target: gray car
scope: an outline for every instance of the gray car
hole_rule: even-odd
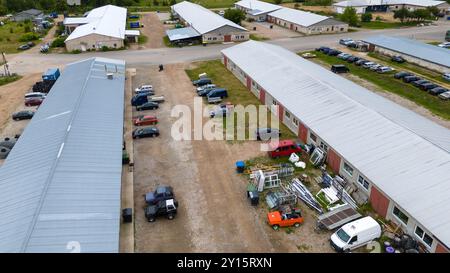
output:
[[[6,159],[10,151],[10,149],[6,147],[0,146],[0,159]]]
[[[279,138],[281,135],[280,131],[278,129],[270,128],[257,128],[255,132],[256,139],[259,140],[267,140],[277,138]]]

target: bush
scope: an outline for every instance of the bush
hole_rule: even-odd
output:
[[[109,51],[109,47],[105,46],[102,46],[101,49],[101,51],[105,51],[103,52],[108,51]]]
[[[379,16],[378,16],[374,19],[377,21],[382,21],[382,18]]]
[[[372,21],[372,14],[370,13],[365,13],[361,15],[361,21],[364,22],[368,22]]]
[[[30,32],[23,34],[19,39],[20,42],[27,42],[37,40],[41,37],[38,34]]]
[[[29,33],[27,32],[31,32],[31,28],[30,25],[25,25],[24,30],[24,32]]]
[[[75,50],[74,50],[70,53],[75,54],[80,54],[81,52],[81,50],[77,49]]]
[[[237,9],[230,9],[230,8],[225,11],[224,18],[225,18],[239,25],[240,25],[242,20],[245,20],[246,17],[245,13],[241,10]]]
[[[56,38],[55,41],[54,39],[51,45],[52,48],[60,47],[64,47],[65,45],[65,38],[61,37],[58,37],[60,38]]]
[[[10,28],[9,31],[11,34],[15,32],[14,31],[13,28]]]

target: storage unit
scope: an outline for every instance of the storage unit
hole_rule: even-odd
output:
[[[60,70],[57,68],[52,68],[54,69],[49,69],[42,75],[42,79],[45,81],[52,80],[50,81],[55,81],[59,78],[60,74]]]
[[[439,125],[320,66],[298,56],[294,53],[275,45],[254,41],[244,43],[222,50],[223,58],[227,68],[254,93],[257,88],[247,84],[250,78],[265,94],[265,105],[270,109],[274,103],[280,106],[283,112],[289,112],[292,119],[296,119],[296,125],[291,130],[324,152],[327,157],[332,154],[333,169],[338,169],[339,173],[362,194],[370,197],[374,208],[385,214],[387,219],[400,224],[405,231],[413,235],[421,234],[422,240],[430,251],[435,251],[439,245],[449,250],[450,242],[450,203],[448,203],[450,174],[450,130]],[[283,113],[275,113],[280,117]]]

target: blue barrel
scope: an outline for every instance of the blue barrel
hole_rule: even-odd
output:
[[[237,161],[236,164],[236,169],[237,173],[243,173],[245,168],[245,164],[244,161]]]

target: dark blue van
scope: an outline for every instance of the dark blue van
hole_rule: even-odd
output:
[[[144,93],[142,94],[138,94],[132,97],[131,101],[131,105],[134,106],[139,106],[143,104],[148,102],[148,94]]]
[[[222,88],[218,88],[209,92],[207,96],[208,100],[210,98],[224,98],[228,97],[227,90]]]

